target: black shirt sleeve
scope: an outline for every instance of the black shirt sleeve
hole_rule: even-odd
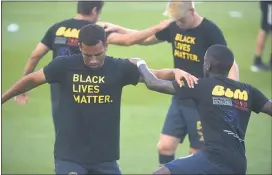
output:
[[[252,102],[251,110],[258,114],[259,113],[260,113],[264,105],[268,102],[268,98],[262,93],[257,89],[256,88],[251,86]]]
[[[171,42],[170,31],[170,25],[167,25],[169,26],[160,31],[155,34],[156,38],[161,41],[164,41]]]
[[[219,44],[227,46],[227,43],[222,32],[219,27],[214,24],[214,25],[209,32],[209,37],[208,35],[209,39],[208,37],[209,41],[209,46],[216,45],[214,44]]]
[[[41,43],[45,44],[48,48],[52,50],[53,49],[54,35],[54,26],[51,26],[47,31],[41,41]]]
[[[121,82],[123,86],[130,85],[137,85],[139,81],[140,77],[140,74],[137,66],[133,64],[127,59],[118,59],[119,65],[121,72]]]
[[[198,80],[198,84],[196,84],[195,83],[194,88],[189,88],[187,84],[187,82],[186,84],[184,79],[183,81],[184,86],[180,87],[175,80],[174,82],[173,80],[173,84],[175,91],[175,96],[176,94],[179,98],[184,99],[188,98],[192,99],[196,101],[200,98],[200,93],[201,87],[200,89],[201,84]]]
[[[63,79],[65,72],[65,66],[66,68],[65,61],[66,63],[65,57],[57,57],[51,61],[48,65],[44,67],[43,71],[46,79],[49,84],[53,83],[57,83],[61,81]]]

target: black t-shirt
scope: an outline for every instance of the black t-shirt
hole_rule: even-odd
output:
[[[90,21],[71,18],[57,23],[51,26],[47,31],[44,37],[42,38],[41,43],[45,44],[52,52],[53,56],[52,59],[53,59],[59,56],[67,56],[77,54],[81,53],[80,52],[78,45],[78,35],[81,28],[86,25],[91,23]],[[53,116],[55,116],[55,110],[57,110],[59,95],[59,88],[58,84],[51,84],[50,87],[51,91],[51,96],[53,112]]]
[[[55,147],[55,156],[62,159],[82,163],[95,163],[115,160],[119,159],[119,141],[120,119],[120,105],[122,88],[127,85],[137,85],[140,75],[137,67],[131,63],[126,59],[117,59],[106,56],[104,64],[101,69],[95,70],[89,68],[84,64],[82,54],[64,57],[57,57],[44,68],[44,73],[48,83],[58,83],[60,87],[60,93],[59,106],[56,121],[57,125]]]
[[[179,88],[176,82],[173,83],[176,91],[176,95],[181,98],[191,98],[196,102],[202,125],[205,142],[205,146],[203,150],[207,155],[211,161],[218,163],[224,164],[233,169],[237,173],[246,173],[246,163],[244,139],[251,112],[252,111],[259,113],[264,105],[268,100],[260,91],[250,85],[231,80],[217,75],[217,77],[200,79],[193,89],[186,87]]]
[[[88,24],[90,24],[90,22],[86,20],[81,20],[70,18],[72,19],[65,20],[55,24],[48,29],[45,35],[41,41],[44,44],[53,52],[53,59],[58,56],[66,56],[80,53],[80,51],[78,45],[78,36],[80,29],[84,26]]]
[[[174,59],[174,67],[184,70],[200,78],[204,77],[203,73],[203,69],[204,57],[206,51],[211,45],[218,44],[226,45],[226,42],[222,33],[220,29],[211,21],[205,18],[198,27],[191,29],[185,29],[179,28],[175,22],[170,23],[168,27],[161,31],[156,34],[156,38],[162,41],[166,41],[172,44],[173,55]]]

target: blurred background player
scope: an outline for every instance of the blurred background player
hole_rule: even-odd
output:
[[[226,78],[234,62],[234,55],[230,49],[225,46],[217,44],[209,47],[205,55],[203,68],[204,78],[198,80],[197,84],[194,85],[194,88],[188,88],[186,84],[182,88],[174,82],[157,79],[148,69],[144,61],[137,62],[140,73],[148,89],[168,94],[175,94],[181,98],[192,98],[197,104],[198,109],[200,113],[205,141],[205,147],[198,152],[190,156],[180,158],[173,161],[158,169],[154,174],[246,174],[247,166],[247,161],[245,153],[245,136],[250,117],[252,111],[258,114],[261,112],[272,116],[272,101],[267,98],[264,94],[254,87],[248,84]]]
[[[108,36],[108,43],[113,44],[127,46],[135,44],[146,45],[152,45],[166,41],[172,44],[174,63],[174,67],[184,70],[199,78],[203,78],[203,61],[205,52],[211,45],[218,44],[226,45],[225,39],[221,31],[215,23],[199,15],[195,10],[194,3],[191,1],[180,1],[170,1],[164,14],[175,21],[170,21],[168,27],[140,42],[131,42],[131,33],[139,33],[135,30],[129,29],[116,25],[108,23],[101,24],[106,27],[106,31],[116,31]],[[201,124],[198,113],[196,109],[196,104],[190,99],[186,99],[180,100],[178,96],[173,96],[171,105],[168,111],[161,135],[158,143],[159,161],[161,165],[174,160],[174,155],[179,143],[182,143],[188,133],[190,144],[189,154],[193,154],[204,146],[204,141]],[[230,72],[229,77],[235,80],[239,79],[238,69],[235,61]]]
[[[260,1],[261,17],[261,24],[258,35],[257,36],[256,47],[254,61],[253,65],[251,66],[251,70],[254,72],[272,70],[272,37],[271,33],[272,27],[272,1]],[[264,64],[262,59],[262,55],[265,47],[266,40],[269,36],[270,33],[270,61],[268,65]]]
[[[78,38],[79,30],[84,26],[91,23],[95,23],[99,19],[104,3],[103,1],[78,1],[77,6],[77,13],[75,17],[58,22],[51,26],[47,31],[42,39],[37,45],[30,57],[25,67],[24,76],[32,73],[35,69],[41,58],[43,58],[51,49],[52,53],[52,59],[53,59],[59,56],[67,56],[81,53],[78,46]],[[50,84],[51,100],[52,114],[53,118],[54,126],[56,126],[55,122],[56,114],[59,103],[59,84],[55,83]],[[20,104],[26,104],[28,97],[28,93],[23,93],[14,98]]]

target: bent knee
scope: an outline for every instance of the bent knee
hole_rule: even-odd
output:
[[[166,167],[165,166],[160,168],[151,174],[156,175],[162,175],[160,174],[167,175],[171,175],[171,171]]]
[[[170,155],[174,154],[180,141],[180,139],[170,136],[161,136],[159,141],[157,145],[158,152],[162,154]]]

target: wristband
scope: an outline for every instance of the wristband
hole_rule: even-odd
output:
[[[143,64],[145,64],[147,63],[143,60],[141,60],[137,62],[137,67],[138,67]]]

